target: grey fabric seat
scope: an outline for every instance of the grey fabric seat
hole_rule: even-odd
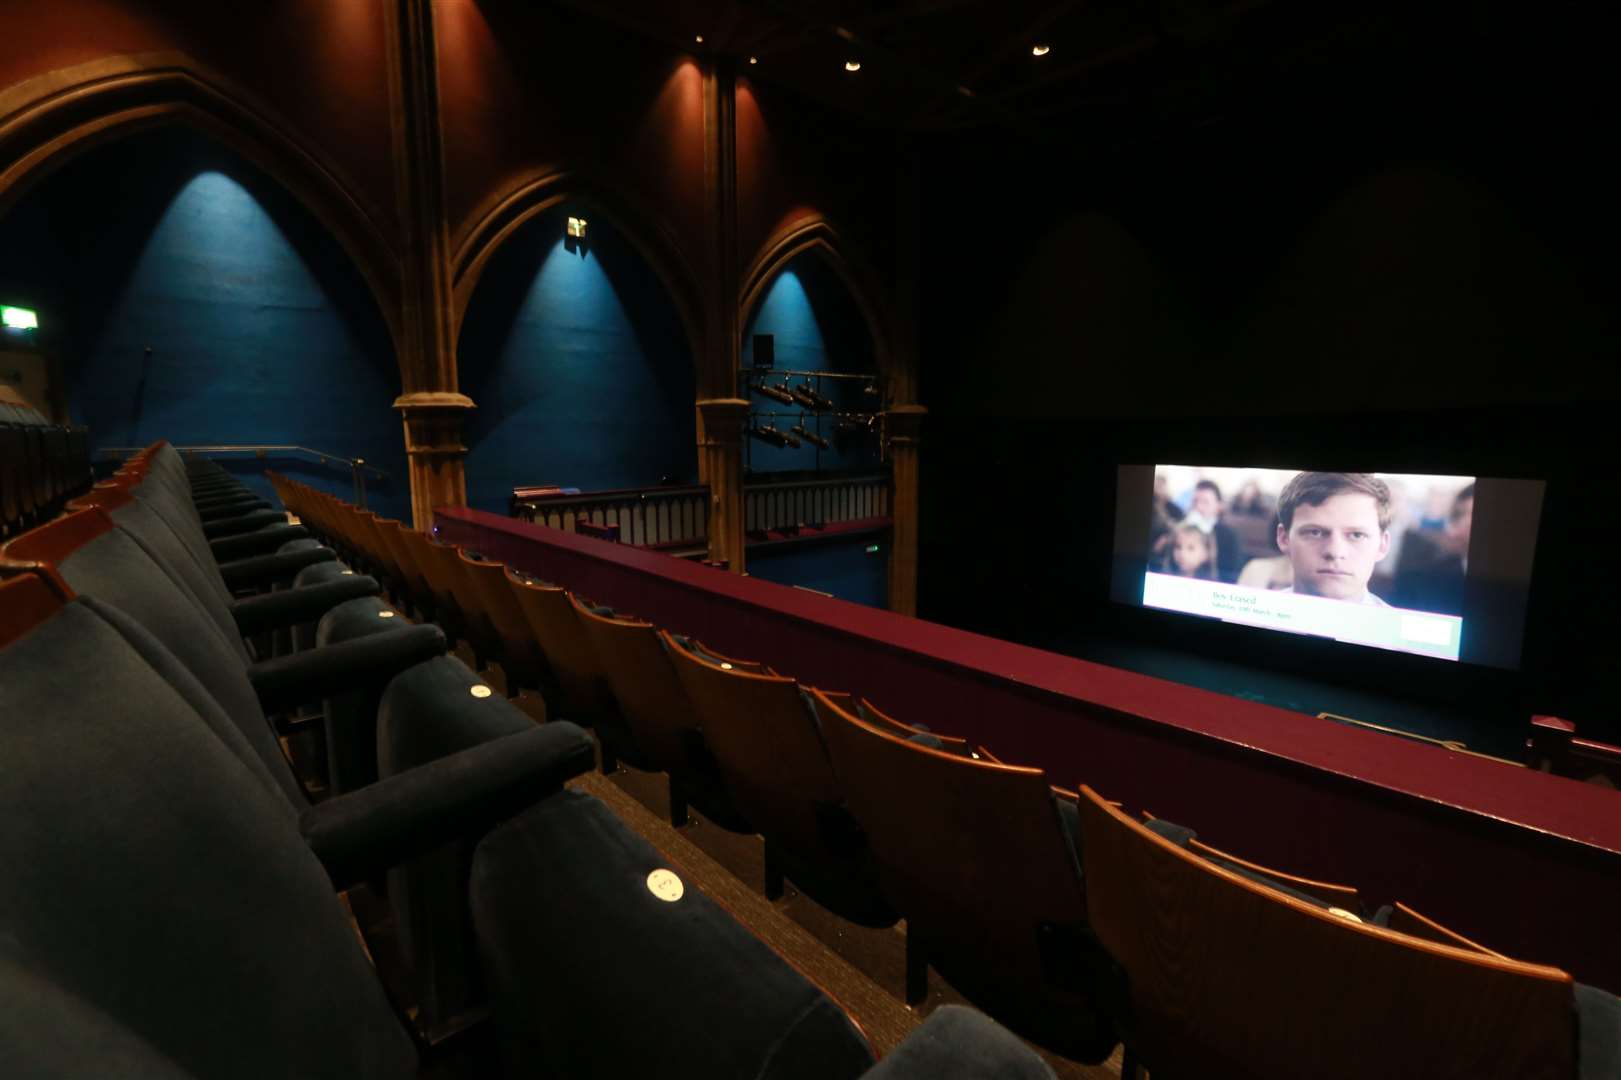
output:
[[[525,756],[513,740],[552,740],[589,768],[590,743],[582,730],[562,723],[503,740],[496,754],[474,751],[455,767],[399,778],[385,798],[362,799],[312,823],[279,796],[235,726],[196,680],[156,640],[115,609],[86,598],[60,604],[43,576],[25,575],[0,583],[0,608],[13,616],[0,625],[0,808],[7,825],[0,833],[0,999],[0,1054],[8,1076],[264,1077],[405,1078],[415,1074],[416,1054],[333,893],[331,852],[344,850],[358,822],[378,824],[392,835],[399,857],[445,842],[433,823],[469,804],[467,780],[476,773],[502,794],[461,824],[479,832],[557,788],[562,773],[522,765],[515,780],[507,764]],[[551,873],[563,859],[590,866],[601,859],[585,842],[591,830],[568,828],[570,798],[553,820],[571,835],[566,849],[513,852],[549,880],[509,928],[497,912],[491,933],[531,934],[547,924],[574,938],[573,911],[612,911],[613,895],[593,895],[594,878]],[[788,1067],[763,1075],[854,1077],[867,1061],[841,1012],[811,987],[774,1054]],[[587,973],[542,966],[544,955],[531,950],[526,964],[502,969],[521,1003],[537,986]],[[714,927],[683,928],[679,921],[657,927],[681,957],[708,957]],[[755,974],[727,979],[728,967],[679,970],[692,987],[729,981],[733,998],[753,998]],[[480,857],[485,873],[533,882],[536,877],[493,849]],[[659,1061],[685,1061],[690,1047],[685,1033],[658,1049]],[[701,1053],[679,1075],[721,1076]]]

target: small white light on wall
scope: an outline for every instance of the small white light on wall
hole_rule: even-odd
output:
[[[586,219],[571,216],[567,218],[567,236],[582,239],[586,236],[587,223]]]
[[[858,60],[847,60],[844,66],[846,71],[851,72],[856,72],[860,70],[862,65]]]
[[[1043,44],[1037,44],[1032,47],[1032,55],[1036,57],[1041,57],[1046,55],[1051,51],[1049,45]]]

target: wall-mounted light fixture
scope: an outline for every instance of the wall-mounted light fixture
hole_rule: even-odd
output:
[[[695,42],[698,44],[703,44],[705,39],[702,35],[695,35]]]
[[[1045,44],[1035,44],[1032,48],[1032,55],[1036,57],[1041,57],[1047,55],[1051,50],[1049,45]]]
[[[29,330],[38,328],[38,319],[35,311],[18,307],[6,306],[0,306],[0,325],[15,330]]]
[[[752,56],[748,58],[748,63],[751,65],[757,65],[758,61],[757,57]]]
[[[845,62],[844,67],[847,72],[856,72],[860,70],[862,66],[860,62],[852,59]]]
[[[579,239],[585,238],[587,225],[587,219],[570,216],[567,220],[566,230],[569,237]]]

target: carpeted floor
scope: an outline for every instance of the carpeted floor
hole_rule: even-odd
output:
[[[669,856],[675,868],[844,1005],[869,1036],[880,1055],[888,1053],[935,1008],[945,1003],[968,1003],[935,973],[930,973],[928,998],[915,1010],[904,1003],[904,923],[892,929],[868,929],[836,917],[788,885],[782,898],[772,902],[763,893],[763,843],[758,836],[740,836],[717,827],[692,811],[692,822],[678,830],[669,825],[666,777],[622,767],[609,777],[591,773],[573,783],[604,801],[624,822]],[[1086,1066],[1037,1049],[1061,1078],[1077,1080],[1119,1076],[1119,1053],[1102,1066]]]

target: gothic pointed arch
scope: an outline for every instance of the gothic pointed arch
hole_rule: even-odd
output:
[[[637,202],[603,178],[572,170],[552,170],[530,177],[487,200],[452,244],[451,276],[453,309],[452,340],[456,340],[479,278],[495,252],[530,220],[564,203],[578,200],[602,214],[650,265],[663,284],[680,317],[693,357],[704,356],[701,314],[702,304],[693,267],[667,228],[663,228]]]
[[[292,134],[290,126],[245,91],[179,53],[117,55],[58,70],[0,89],[0,216],[42,179],[85,152],[133,134],[168,125],[189,125],[235,152],[283,186],[337,239],[365,279],[399,353],[401,284],[399,251],[335,166]]]
[[[823,260],[841,281],[861,313],[872,341],[874,365],[879,373],[892,378],[896,375],[888,323],[888,309],[877,283],[878,278],[859,257],[850,252],[837,226],[824,216],[818,214],[796,218],[772,236],[749,263],[741,277],[738,304],[738,326],[743,326],[781,271],[802,254],[811,253]]]

